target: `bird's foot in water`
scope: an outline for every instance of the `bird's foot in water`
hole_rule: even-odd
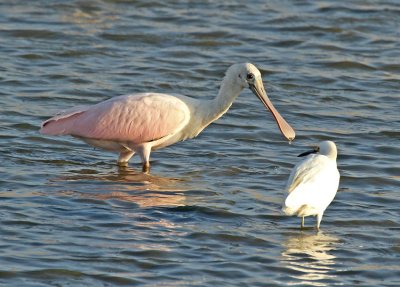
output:
[[[150,171],[150,163],[148,162],[144,163],[143,162],[142,168],[142,172],[147,173],[151,172]]]
[[[118,161],[117,163],[119,167],[128,167],[128,161]]]
[[[304,217],[302,217],[302,219],[300,229],[305,229],[304,222]]]

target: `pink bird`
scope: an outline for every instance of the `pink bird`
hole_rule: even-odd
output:
[[[168,146],[177,142],[196,137],[204,128],[227,112],[233,102],[244,88],[250,88],[272,114],[275,119],[282,134],[289,140],[294,140],[295,132],[274,107],[267,96],[259,70],[253,65],[249,63],[241,63],[230,66],[222,82],[218,95],[213,100],[200,100],[181,95],[172,95],[157,93],[142,93],[115,97],[91,106],[81,106],[63,111],[42,123],[40,133],[50,135],[69,135],[78,138],[95,147],[111,151],[119,152],[118,165],[126,166],[130,158],[136,153],[141,156],[143,171],[149,171],[150,167],[149,159],[151,151]]]

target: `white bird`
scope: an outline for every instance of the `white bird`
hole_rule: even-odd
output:
[[[165,147],[180,141],[195,137],[207,126],[227,112],[232,103],[244,88],[250,88],[272,114],[275,119],[282,134],[289,140],[294,140],[295,132],[274,107],[268,97],[264,88],[260,71],[251,63],[233,64],[227,71],[220,88],[218,95],[212,100],[200,100],[181,95],[171,95],[156,93],[144,93],[115,97],[91,106],[81,106],[64,111],[42,123],[41,133],[51,135],[71,135],[84,141],[93,146],[107,150],[119,152],[118,165],[126,165],[131,157],[137,152],[141,157],[144,171],[148,171],[150,167],[149,159],[151,151]]]
[[[337,192],[339,184],[340,176],[336,163],[337,153],[337,149],[335,143],[331,141],[322,141],[319,145],[312,150],[299,155],[299,157],[308,156],[296,165],[291,172],[286,188],[288,195],[283,205],[282,211],[287,215],[295,215],[302,218],[301,227],[304,228],[304,216],[317,216],[317,229],[319,230],[321,221],[325,210],[333,200]]]

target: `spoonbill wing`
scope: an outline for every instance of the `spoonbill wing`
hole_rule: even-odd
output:
[[[164,94],[139,94],[115,97],[92,106],[74,109],[45,121],[42,125],[41,132],[45,134],[66,134],[86,138],[116,141],[126,141],[139,144],[156,140],[177,132],[183,128],[188,122],[190,118],[190,110],[184,102],[176,97]]]

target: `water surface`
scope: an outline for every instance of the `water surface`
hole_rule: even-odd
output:
[[[0,3],[0,160],[1,232],[0,284],[4,286],[362,286],[400,286],[399,192],[400,188],[399,146],[400,34],[400,10],[397,1],[263,1],[222,3],[182,1],[54,1],[27,1],[17,0]],[[94,149],[70,137],[51,137],[38,134],[40,123],[61,109],[98,102],[117,95],[148,91],[183,94],[207,100],[215,96],[225,70],[234,62],[250,61],[260,68],[271,100],[297,132],[297,139],[290,145],[283,140],[271,116],[249,90],[244,91],[227,114],[207,129],[196,139],[180,143],[152,154],[152,173],[141,174],[139,159],[133,157],[129,168],[117,168],[115,154]],[[338,164],[342,176],[339,193],[324,215],[321,233],[314,232],[314,218],[306,218],[307,229],[299,230],[300,219],[283,217],[280,210],[285,182],[298,154],[306,150],[307,146],[326,139],[335,140],[339,150]]]

